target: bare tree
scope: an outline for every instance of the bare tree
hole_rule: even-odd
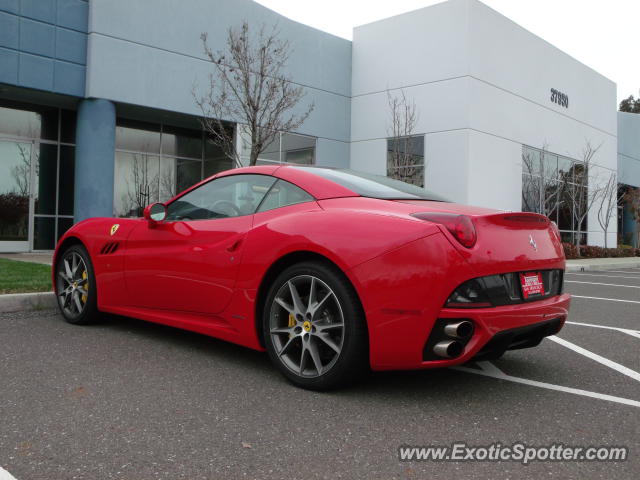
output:
[[[416,167],[415,158],[416,154],[413,152],[412,137],[419,117],[417,107],[414,101],[409,101],[406,96],[404,90],[401,89],[399,95],[394,95],[387,89],[387,95],[390,117],[390,125],[387,130],[391,147],[388,151],[388,158],[387,175],[391,178],[415,184],[417,179],[415,178],[419,168],[424,169],[424,165]],[[424,186],[424,174],[421,181],[419,186]]]
[[[568,204],[570,205],[573,217],[574,230],[577,232],[574,237],[574,244],[579,247],[583,223],[591,210],[601,196],[602,187],[598,187],[597,177],[594,166],[594,159],[600,147],[601,146],[594,147],[588,140],[583,148],[581,161],[573,164],[571,169],[566,178],[562,179],[564,183],[562,190]]]
[[[12,167],[11,172],[17,187],[17,193],[22,196],[28,196],[30,192],[31,159],[30,150],[21,144],[16,144],[21,159],[21,163]]]
[[[235,120],[245,125],[250,139],[249,165],[255,165],[259,156],[280,132],[295,130],[303,124],[315,107],[313,102],[300,114],[291,113],[305,95],[303,87],[295,85],[284,71],[291,52],[289,40],[281,39],[277,25],[268,30],[263,24],[256,34],[252,34],[248,22],[244,21],[239,28],[229,28],[227,33],[226,50],[214,52],[209,45],[207,32],[201,34],[205,54],[213,66],[214,72],[209,75],[207,92],[202,96],[198,96],[194,87],[193,93],[195,100],[203,115],[203,126],[209,134],[212,142],[221,147],[228,157],[234,159],[237,165],[241,164],[240,153],[236,147],[235,133],[224,120]]]
[[[558,184],[555,171],[549,176],[544,169],[544,159],[547,154],[547,145],[545,142],[539,151],[523,150],[522,156],[523,172],[526,173],[526,183],[523,183],[522,193],[523,205],[524,210],[550,216],[559,208],[561,189]]]
[[[153,173],[153,169],[149,162],[157,162],[157,160],[144,154],[134,156],[133,163],[131,183],[127,179],[127,192],[124,201],[125,205],[124,209],[127,216],[141,216],[145,207],[150,203],[151,199],[156,199],[158,195],[158,175]]]
[[[619,201],[618,186],[616,173],[612,172],[604,185],[600,189],[600,201],[597,214],[598,221],[604,232],[604,248],[608,247],[607,235],[611,219],[616,213]]]

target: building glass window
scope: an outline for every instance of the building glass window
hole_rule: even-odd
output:
[[[527,146],[523,146],[522,155],[522,210],[546,215],[557,224],[563,241],[574,242],[579,236],[582,242],[586,241],[587,219],[583,220],[581,225],[577,225],[577,219],[576,205],[586,204],[586,200],[580,201],[575,199],[581,198],[586,199],[588,193],[585,187],[588,182],[580,177],[588,174],[581,163],[570,158]]]
[[[422,135],[387,139],[387,176],[391,178],[424,188],[425,183],[424,174],[425,170],[424,153],[424,135]]]
[[[315,155],[317,138],[305,135],[283,132],[277,134],[273,140],[268,144],[260,155],[256,163],[258,165],[281,164],[285,163],[292,164],[311,165],[315,163]],[[240,129],[241,148],[241,160],[243,165],[249,164],[251,146],[249,134],[245,127]]]
[[[114,177],[114,217],[141,217],[145,206],[155,202],[165,202],[201,180],[224,170],[232,168],[232,161],[224,155],[221,149],[209,141],[201,129],[192,129],[163,124],[155,124],[118,118],[116,130],[116,147]]]
[[[73,223],[75,134],[76,115],[73,111],[50,107],[29,105],[2,100],[0,104],[0,250],[3,242],[24,242],[26,249],[49,250],[55,248],[55,243]],[[19,249],[24,247],[14,246]]]

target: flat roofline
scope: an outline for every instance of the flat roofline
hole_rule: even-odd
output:
[[[278,16],[283,18],[292,23],[299,25],[303,27],[320,33],[328,36],[345,42],[352,43],[352,40],[350,40],[334,34],[318,28],[301,22],[291,18],[286,15],[275,10],[269,7],[264,5],[258,0],[250,0],[258,6]]]
[[[545,43],[566,57],[588,69],[600,77],[615,85],[617,92],[617,83],[613,80],[609,78],[583,62],[577,59],[542,37],[534,33],[500,12],[489,6],[479,0],[444,0],[444,1],[395,15],[382,19],[356,26],[353,30],[383,22],[403,16],[414,14],[420,11],[427,10],[434,7],[440,6],[447,3],[459,1],[464,1],[468,4],[472,2],[490,10],[518,27],[529,34]]]

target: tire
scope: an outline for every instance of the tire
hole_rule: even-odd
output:
[[[81,245],[73,245],[63,251],[55,265],[56,278],[56,287],[58,306],[62,315],[68,323],[76,325],[84,325],[95,323],[99,318],[99,313],[97,307],[97,293],[94,270],[87,250]]]
[[[279,371],[294,385],[311,390],[330,390],[353,382],[368,372],[368,351],[367,332],[363,310],[353,286],[337,268],[318,262],[302,262],[289,267],[278,276],[270,287],[265,302],[262,318],[262,322],[265,345],[270,359]],[[299,299],[296,303],[295,293]]]

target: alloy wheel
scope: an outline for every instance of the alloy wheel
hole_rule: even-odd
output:
[[[328,285],[316,276],[308,275],[300,275],[290,279],[279,288],[272,303],[269,320],[269,330],[276,354],[285,366],[297,375],[308,378],[317,377],[330,370],[340,356],[344,341],[344,316],[338,297]]]
[[[81,255],[76,251],[69,251],[58,264],[57,275],[57,284],[58,300],[63,312],[71,317],[78,317],[84,310],[88,301],[89,283],[87,265]]]

